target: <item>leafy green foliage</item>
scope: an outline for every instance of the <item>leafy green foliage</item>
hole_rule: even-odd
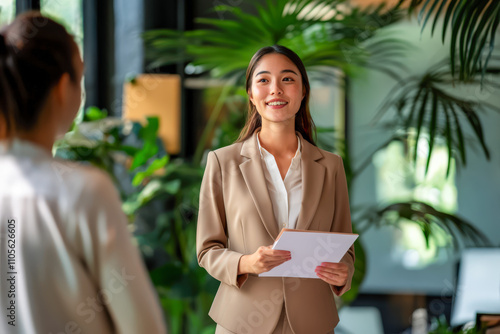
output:
[[[133,186],[137,186],[141,184],[146,178],[151,177],[154,173],[156,171],[164,167],[165,167],[169,160],[169,156],[165,156],[160,159],[158,159],[154,161],[148,166],[146,170],[142,172],[138,172],[133,179],[132,184]]]
[[[426,240],[428,247],[430,238],[432,238],[435,227],[443,230],[451,237],[452,245],[456,248],[460,247],[460,240],[466,246],[489,246],[490,242],[486,236],[469,222],[463,218],[440,211],[425,203],[413,201],[402,203],[394,203],[380,209],[374,208],[368,208],[358,221],[357,229],[364,230],[369,227],[378,227],[386,225],[393,226],[397,226],[402,218],[409,222],[419,226]]]
[[[386,65],[389,61],[388,52],[394,52],[401,49],[403,42],[388,38],[366,47],[363,43],[373,37],[378,29],[394,22],[402,17],[402,11],[398,9],[385,10],[382,6],[363,10],[347,6],[347,0],[267,0],[265,6],[254,4],[256,14],[250,14],[235,6],[217,6],[213,9],[219,14],[220,19],[204,18],[197,19],[197,23],[204,24],[207,28],[184,32],[169,30],[156,30],[145,32],[146,56],[151,60],[150,66],[155,67],[168,64],[188,61],[192,67],[196,68],[197,73],[209,72],[213,77],[234,77],[241,85],[249,61],[254,53],[261,47],[276,44],[287,46],[298,53],[306,67],[313,69],[319,66],[331,66],[339,68],[349,74],[352,68],[360,66],[370,66],[368,59],[372,56],[379,56],[384,58]],[[389,66],[383,67],[377,66],[396,76]],[[372,62],[374,68],[378,63]]]
[[[443,44],[449,31],[451,41],[450,50],[451,57],[450,67],[452,75],[458,74],[459,81],[472,81],[479,72],[484,77],[490,60],[495,50],[495,40],[500,22],[500,1],[472,0],[456,0],[452,1],[442,0],[412,0],[410,4],[410,10],[414,10],[419,5],[423,3],[419,16],[423,29],[432,22],[431,33],[434,34],[437,24],[441,19],[441,15],[444,16],[441,35]]]
[[[482,124],[478,113],[488,108],[499,111],[499,107],[491,105],[472,94],[465,96],[456,96],[449,93],[450,88],[456,83],[447,67],[447,62],[442,62],[431,68],[425,75],[407,78],[397,83],[380,108],[376,121],[391,108],[396,111],[396,117],[389,125],[398,132],[409,134],[415,129],[416,137],[414,141],[413,160],[417,161],[419,140],[425,132],[428,136],[428,146],[426,172],[427,173],[432,155],[433,149],[436,141],[441,140],[446,143],[449,152],[447,174],[448,175],[454,157],[465,166],[467,161],[464,122],[470,126],[487,159],[491,156],[485,140]],[[477,86],[482,79],[476,76],[475,80],[469,80],[469,87]],[[492,81],[485,81],[492,89],[499,89],[499,85]]]
[[[447,322],[443,314],[441,317],[432,319],[431,329],[428,334],[454,334],[452,333],[461,334],[477,334],[484,333],[474,327],[473,327],[469,329],[459,329],[458,331],[454,331]]]
[[[148,117],[146,126],[140,129],[139,135],[143,142],[142,150],[136,152],[133,158],[132,165],[130,166],[130,170],[133,170],[138,167],[144,165],[147,161],[158,153],[157,137],[157,133],[159,126],[159,122],[157,117]]]
[[[144,127],[138,123],[130,123],[126,126],[125,122],[121,119],[107,117],[107,112],[95,107],[89,107],[84,112],[74,123],[71,129],[64,137],[55,144],[55,155],[61,158],[88,163],[104,170],[110,175],[121,194],[122,199],[126,198],[128,194],[127,184],[130,178],[134,178],[134,185],[136,185],[165,165],[169,158],[164,151],[160,152],[161,145],[156,135],[158,127],[158,118],[148,118],[148,124]],[[118,177],[116,167],[127,165],[131,162],[129,170]],[[127,144],[128,139],[133,138],[137,141],[134,145]],[[159,154],[166,155],[157,160]]]
[[[196,222],[198,207],[199,189],[203,173],[202,168],[177,159],[165,164],[165,171],[163,175],[152,175],[145,186],[139,189],[138,193],[131,197],[124,204],[124,208],[129,214],[133,214],[135,221],[145,223],[149,228],[146,233],[141,234],[138,238],[139,245],[145,253],[154,252],[161,260],[163,264],[151,270],[151,278],[158,292],[161,303],[167,315],[168,322],[171,332],[180,333],[200,333],[213,328],[213,322],[206,316],[219,283],[205,272],[197,263],[196,250]]]
[[[133,123],[131,129],[120,119],[108,118],[106,112],[93,107],[88,109],[75,123],[74,127],[57,146],[57,155],[64,158],[90,163],[108,172],[121,192],[123,203],[123,209],[137,230],[136,237],[139,247],[149,265],[151,277],[159,295],[161,304],[167,316],[171,332],[196,334],[213,331],[213,322],[206,316],[218,285],[216,281],[198,266],[196,254],[196,221],[198,206],[199,190],[204,169],[178,159],[171,160],[162,147],[157,137],[158,125],[158,118],[149,118],[146,125]],[[124,145],[132,136],[137,140],[133,145]]]

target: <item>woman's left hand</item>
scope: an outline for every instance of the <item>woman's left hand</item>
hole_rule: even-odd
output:
[[[348,274],[348,267],[345,263],[339,262],[341,263],[322,262],[321,265],[316,267],[315,271],[318,277],[327,283],[336,286],[340,287],[344,286],[347,282]]]

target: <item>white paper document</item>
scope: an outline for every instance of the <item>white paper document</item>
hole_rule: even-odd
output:
[[[323,262],[331,262],[338,263],[358,237],[357,234],[308,231],[289,229],[283,229],[274,244],[272,249],[291,251],[291,260],[288,261],[258,276],[263,277],[288,277],[315,278],[319,279],[315,272],[315,268]]]

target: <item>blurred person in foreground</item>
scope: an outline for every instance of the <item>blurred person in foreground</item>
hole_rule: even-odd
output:
[[[159,303],[139,253],[133,244],[117,192],[108,176],[100,170],[53,158],[51,152],[55,139],[68,130],[81,104],[81,83],[84,67],[77,45],[63,26],[37,12],[29,12],[19,16],[11,23],[0,30],[0,273],[1,333],[100,333],[166,333],[165,325]]]

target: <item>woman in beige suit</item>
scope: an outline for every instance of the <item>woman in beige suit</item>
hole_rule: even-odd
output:
[[[315,269],[318,279],[307,279],[257,276],[291,259],[290,251],[272,250],[271,246],[282,228],[336,232],[351,232],[351,225],[346,180],[342,160],[339,156],[317,148],[314,142],[314,126],[308,108],[310,88],[304,65],[294,52],[282,46],[276,45],[260,49],[252,58],[247,70],[246,87],[249,98],[249,118],[236,143],[209,153],[201,189],[197,236],[197,252],[200,265],[221,283],[209,314],[217,324],[216,333],[260,334],[271,333],[320,334],[333,333],[338,320],[333,294],[341,295],[349,290],[354,268],[354,251],[352,247],[339,263],[323,263]]]

